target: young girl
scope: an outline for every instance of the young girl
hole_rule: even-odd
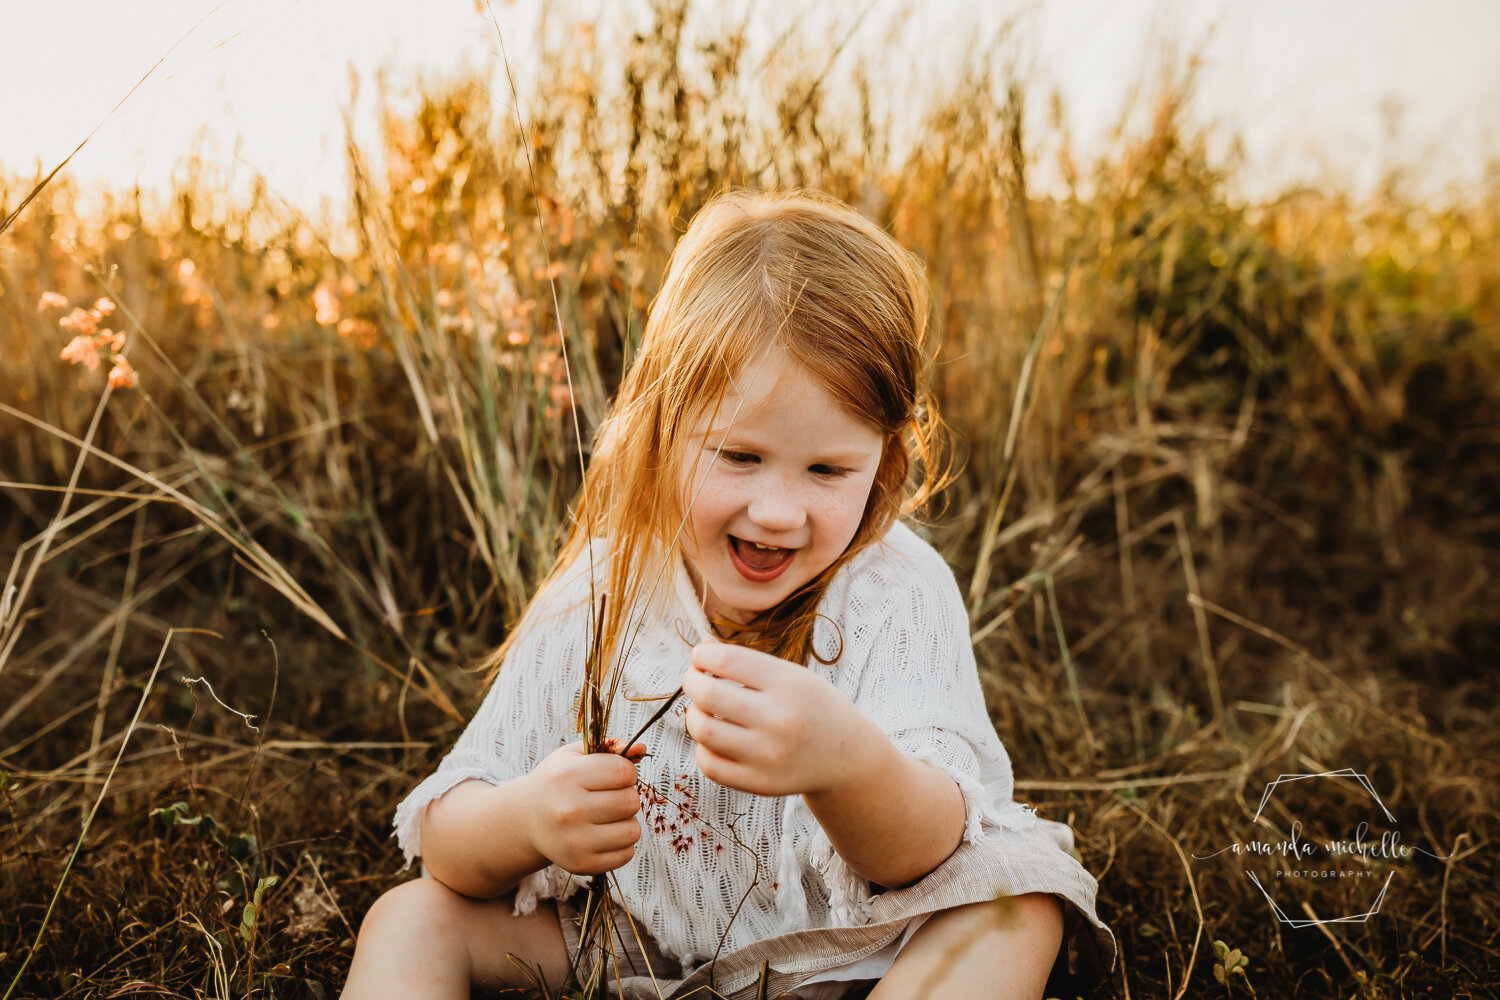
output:
[[[580,947],[576,892],[606,872],[617,925],[608,979],[628,996],[753,996],[765,963],[771,996],[836,997],[860,981],[880,980],[871,997],[1040,997],[1067,925],[1112,956],[1113,940],[1094,912],[1095,881],[1070,855],[1072,832],[1013,801],[1012,769],[984,706],[959,587],[944,560],[899,519],[932,493],[940,422],[923,378],[928,296],[920,264],[884,232],[843,204],[817,195],[726,193],[703,208],[675,250],[636,359],[597,441],[571,532],[557,563],[496,659],[492,688],[454,749],[396,810],[395,831],[408,860],[422,856],[425,875],[383,894],[364,920],[344,997],[468,997],[471,986],[560,985]],[[576,729],[598,594],[607,594],[599,650],[620,675],[609,728],[617,741],[638,732],[680,685],[683,695],[625,754],[583,754]]]

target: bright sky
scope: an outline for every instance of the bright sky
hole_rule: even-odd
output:
[[[1046,94],[1059,89],[1076,146],[1083,154],[1099,148],[1133,86],[1157,65],[1164,40],[1205,56],[1198,112],[1236,129],[1246,142],[1245,184],[1254,195],[1299,182],[1334,180],[1362,193],[1392,165],[1408,164],[1412,183],[1426,194],[1471,187],[1500,151],[1500,4],[1490,0],[1256,0],[1056,0],[1044,4],[1014,0],[875,0],[851,49],[874,50],[900,87],[941,76],[965,41],[990,37],[1002,20],[1019,17],[1015,48],[1032,81],[1033,138],[1045,143]],[[240,182],[260,171],[277,194],[310,209],[324,196],[343,202],[342,110],[349,103],[351,67],[365,83],[354,117],[360,134],[373,135],[372,81],[383,67],[396,87],[421,76],[495,64],[498,45],[481,0],[112,0],[0,0],[0,18],[8,43],[0,67],[0,169],[13,174],[52,169],[161,57],[165,61],[86,146],[68,169],[81,180],[166,187],[173,168],[196,144]],[[751,27],[761,40],[792,24],[810,46],[827,45],[829,19],[852,17],[855,0],[827,3],[799,21],[796,2],[759,0]],[[494,3],[523,97],[537,85],[530,55],[536,36],[537,0]],[[617,25],[598,34],[601,46],[646,22],[639,3],[553,2],[547,4],[554,37],[565,38],[570,11],[593,21],[606,8]],[[692,12],[707,33],[738,18],[713,12],[725,6],[699,0]],[[499,79],[490,88],[499,96],[509,92]]]

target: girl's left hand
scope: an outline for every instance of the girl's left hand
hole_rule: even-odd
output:
[[[763,652],[711,640],[694,647],[689,668],[682,679],[682,689],[692,703],[686,711],[687,730],[697,743],[695,757],[703,775],[722,785],[758,795],[777,796],[818,792],[838,783],[860,759],[860,744],[875,727],[843,693],[808,669]]]

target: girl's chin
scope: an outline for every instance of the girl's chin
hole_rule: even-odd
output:
[[[748,595],[730,593],[726,595],[732,604],[721,601],[712,602],[718,616],[743,624],[776,605],[780,600],[757,599]]]
[[[709,619],[720,618],[741,624],[745,624],[761,613],[774,607],[786,596],[778,586],[776,596],[769,597],[763,594],[747,594],[743,593],[747,581],[737,581],[740,586],[731,586],[722,591],[727,601],[719,599],[716,593],[705,605],[705,612]]]

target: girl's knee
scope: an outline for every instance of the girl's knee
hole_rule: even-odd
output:
[[[1059,952],[1065,931],[1063,906],[1057,896],[1046,893],[1031,893],[1012,897],[1003,897],[992,904],[1000,910],[1000,933],[1013,935],[1028,945],[1030,950],[1050,966]]]
[[[401,884],[383,893],[367,911],[360,928],[360,935],[372,934],[378,937],[393,934],[407,935],[416,932],[437,932],[452,931],[459,919],[464,897],[431,877],[422,877]]]
[[[983,954],[1006,954],[1015,957],[1028,956],[1049,967],[1060,949],[1064,930],[1063,909],[1057,897],[1046,893],[1031,893],[962,906],[936,914],[934,921],[942,926],[934,931],[939,938],[948,939],[954,944],[961,942]]]
[[[1039,892],[998,899],[994,904],[1002,914],[1002,921],[1008,926],[1017,922],[1037,931],[1054,931],[1059,938],[1063,929],[1063,908],[1058,898],[1052,894]]]

